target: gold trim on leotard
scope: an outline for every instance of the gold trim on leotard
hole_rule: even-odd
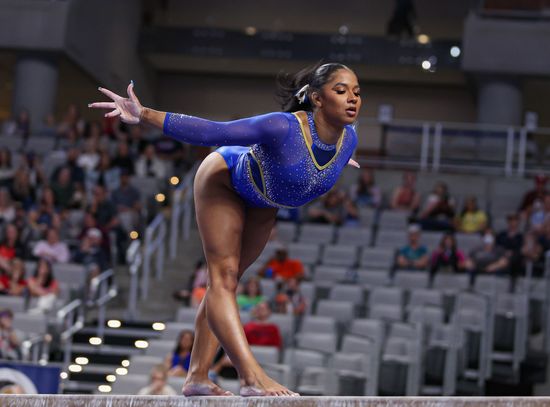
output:
[[[260,190],[254,179],[251,168],[250,161],[247,161],[247,168],[251,183],[256,192],[271,205],[281,208],[294,209],[297,207],[284,205],[275,202],[271,200],[271,199],[267,197],[267,190],[263,170],[259,161],[251,149],[249,152],[251,157],[255,160],[257,164],[259,169],[262,182],[262,186],[265,193]]]
[[[303,111],[299,111],[291,113],[296,117],[297,121],[298,120],[303,138],[310,155],[314,164],[318,170],[322,170],[326,168],[334,161],[338,154],[341,148],[346,131],[345,127],[337,143],[336,147],[336,151],[334,155],[328,162],[323,165],[319,164],[316,159],[312,149],[312,145],[313,143],[308,121],[307,120],[307,113]]]

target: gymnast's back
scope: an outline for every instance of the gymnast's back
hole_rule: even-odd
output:
[[[336,145],[332,146],[333,152],[328,155],[316,147],[317,136],[311,114],[301,111],[296,113],[276,112],[228,122],[217,122],[181,114],[167,113],[164,123],[164,133],[178,140],[192,144],[212,146],[223,146],[216,150],[225,160],[230,171],[233,187],[249,207],[297,207],[303,205],[328,191],[336,182],[342,170],[350,159],[357,144],[357,136],[352,126],[346,126]]]

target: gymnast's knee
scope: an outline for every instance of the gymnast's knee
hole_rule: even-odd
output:
[[[238,261],[229,260],[213,265],[209,264],[208,269],[209,267],[210,279],[209,290],[214,291],[222,290],[234,293],[237,291],[239,266]]]

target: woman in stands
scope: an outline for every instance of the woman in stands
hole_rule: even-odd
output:
[[[197,314],[195,339],[189,372],[183,390],[184,395],[229,395],[209,380],[207,375],[219,341],[238,371],[242,383],[240,394],[244,396],[291,396],[296,394],[269,378],[255,359],[248,345],[239,317],[235,294],[239,278],[261,253],[270,235],[278,208],[301,206],[330,190],[347,164],[358,166],[351,158],[358,140],[352,125],[357,119],[361,104],[359,82],[353,71],[342,64],[330,63],[304,69],[295,75],[280,75],[278,91],[283,111],[229,122],[215,122],[181,114],[161,112],[142,106],[134,93],[133,82],[127,87],[128,99],[103,88],[98,89],[113,101],[89,104],[93,108],[113,109],[105,117],[120,116],[123,122],[133,124],[144,123],[163,129],[164,133],[180,141],[196,145],[221,146],[203,161],[196,174],[194,192],[197,221],[208,265],[209,287]]]

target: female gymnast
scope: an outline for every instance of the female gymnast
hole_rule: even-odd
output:
[[[294,75],[281,75],[278,80],[278,93],[283,111],[227,122],[216,122],[181,114],[161,112],[142,106],[134,93],[133,82],[127,88],[128,98],[122,97],[107,89],[98,89],[113,101],[89,104],[91,108],[112,109],[105,117],[120,116],[123,122],[131,124],[146,123],[162,129],[165,134],[185,143],[220,147],[202,162],[195,177],[194,194],[197,222],[207,262],[209,282],[206,294],[197,312],[195,338],[188,375],[182,391],[184,395],[232,395],[208,380],[208,372],[220,342],[237,370],[241,381],[240,396],[296,396],[293,392],[268,377],[255,359],[249,347],[240,321],[236,298],[237,284],[244,271],[254,262],[265,246],[273,226],[278,208],[301,206],[327,192],[335,183],[347,163],[359,167],[351,158],[358,139],[352,125],[357,118],[361,105],[360,90],[357,77],[351,69],[339,63],[329,63],[305,69]]]

